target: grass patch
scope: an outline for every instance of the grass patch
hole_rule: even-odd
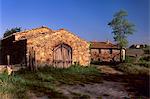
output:
[[[96,82],[95,79],[98,79],[97,82],[100,82],[101,81],[99,75],[100,77],[100,71],[96,69],[97,68],[92,66],[86,67],[79,66],[77,65],[78,66],[74,65],[76,66],[72,66],[68,68],[63,69],[57,68],[52,68],[54,67],[48,68],[50,67],[39,68],[39,72],[41,72],[45,74],[51,75],[51,79],[53,79],[53,81],[57,81],[57,83],[64,84],[70,84],[68,85],[76,84],[85,83]],[[99,76],[99,79],[98,78]]]
[[[29,98],[28,96],[29,91],[31,91],[35,93],[37,95],[41,94],[41,96],[44,95],[48,95],[49,98],[68,98],[58,91],[57,93],[56,87],[61,85],[62,84],[70,84],[68,85],[87,83],[93,83],[97,82],[97,83],[101,82],[100,71],[96,69],[96,68],[92,66],[86,67],[76,66],[72,66],[68,68],[63,69],[50,67],[47,66],[47,67],[37,69],[39,70],[35,72],[32,72],[27,69],[23,69],[16,72],[13,75],[9,76],[5,74],[0,74],[0,94],[4,95],[9,94],[11,94],[11,97],[20,99],[21,98]]]
[[[126,56],[125,62],[128,63],[132,63],[136,61],[136,58],[132,56]]]
[[[150,68],[150,62],[142,61],[135,64],[138,65],[142,67]]]
[[[24,98],[25,96],[25,94],[21,94],[21,93],[25,93],[26,87],[24,86],[26,82],[26,81],[18,76],[9,76],[6,74],[1,74],[0,77],[0,93],[4,95],[8,94],[13,98]]]
[[[145,67],[141,67],[141,66],[130,63],[123,63],[121,64],[117,65],[119,66],[115,66],[120,70],[128,74],[141,75],[149,75],[149,73],[150,69]]]

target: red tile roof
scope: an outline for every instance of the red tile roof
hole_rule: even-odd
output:
[[[113,44],[110,42],[90,42],[91,45],[90,48],[119,48],[118,45],[114,44]]]

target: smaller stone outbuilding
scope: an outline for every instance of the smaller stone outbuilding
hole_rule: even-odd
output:
[[[91,58],[91,62],[97,62],[95,61],[100,62],[118,62],[120,61],[120,57],[121,53],[119,52],[122,52],[122,54],[125,58],[125,54],[124,51],[120,51],[120,48],[117,46],[119,45],[113,44],[109,41],[105,41],[107,42],[90,42],[90,48]],[[123,54],[124,52],[124,56]]]
[[[89,43],[72,33],[67,30],[63,29],[57,30],[52,30],[46,27],[39,27],[41,28],[36,28],[34,29],[21,32],[15,33],[7,37],[3,38],[2,43],[2,64],[7,64],[7,57],[9,54],[10,58],[10,64],[24,64],[28,66],[31,65],[43,66],[46,65],[52,65],[58,67],[68,67],[72,64],[78,63],[84,66],[85,66],[89,65],[90,61],[90,56]]]

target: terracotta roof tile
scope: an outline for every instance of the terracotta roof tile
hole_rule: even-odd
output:
[[[119,48],[116,44],[112,44],[111,42],[90,42],[91,44],[91,48]]]

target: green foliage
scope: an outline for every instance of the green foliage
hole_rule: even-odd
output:
[[[72,67],[62,69],[58,68],[54,68],[49,66],[37,69],[39,70],[34,72],[30,71],[27,69],[22,69],[14,73],[14,75],[9,76],[5,74],[0,74],[0,86],[1,84],[0,90],[0,94],[2,93],[3,95],[7,94],[11,94],[14,99],[18,98],[20,99],[29,98],[27,92],[30,91],[35,91],[35,94],[41,93],[39,94],[47,95],[47,93],[50,93],[52,95],[48,97],[51,98],[53,98],[66,99],[66,95],[65,97],[62,93],[60,93],[55,90],[57,85],[64,84],[78,84],[96,82],[101,82],[100,71],[96,69],[97,68],[92,66],[86,67],[84,67],[77,65],[70,66]],[[84,95],[83,97],[85,97]]]
[[[9,76],[6,74],[0,74],[0,85],[1,85],[0,89],[0,93],[3,93],[4,95],[9,94],[11,94],[11,97],[15,98],[16,96],[16,98],[19,97],[17,98],[21,97],[19,98],[25,97],[24,94],[19,94],[22,92],[24,93],[25,91],[25,87],[21,85],[25,84],[25,80],[17,76]]]
[[[149,73],[150,69],[145,67],[141,67],[141,66],[130,63],[123,63],[121,64],[120,64],[117,66],[119,70],[120,70],[127,73],[128,74],[141,75],[149,75]]]
[[[144,50],[144,54],[150,54],[150,46],[147,45],[146,48],[142,49]]]
[[[145,67],[150,68],[150,62],[146,62],[145,61],[137,63],[139,65]]]
[[[133,34],[134,30],[135,32],[134,28],[134,24],[133,24],[126,19],[126,18],[128,15],[128,13],[126,11],[122,10],[118,11],[120,12],[115,13],[113,17],[114,17],[111,22],[108,23],[108,24],[112,29],[113,31],[112,32],[114,35],[114,39],[117,43],[118,42],[119,45],[122,49],[122,47],[126,47],[128,43],[127,38],[128,35]]]
[[[144,56],[140,58],[138,62],[139,63],[135,63],[137,64],[144,67],[150,68],[150,56]]]
[[[137,59],[135,57],[127,56],[126,55],[125,63],[132,63]]]
[[[131,66],[131,64],[135,66],[146,67],[146,68],[150,68],[150,56],[149,55],[147,56],[143,56],[139,59],[135,58],[137,57],[126,56],[125,64],[130,64]]]
[[[60,68],[48,67],[48,66],[43,68],[39,68],[38,70],[44,72],[50,72],[55,73],[58,72],[56,73],[67,74],[93,74],[94,73],[95,74],[100,72],[95,68],[97,67],[91,66],[87,66],[83,67],[85,66],[75,65],[73,65],[68,68],[62,68],[64,69]]]
[[[141,61],[148,61],[146,62],[150,61],[150,56],[143,56],[145,57],[141,57],[140,60]]]
[[[8,36],[14,33],[19,32],[21,31],[21,27],[14,27],[16,28],[8,29],[6,30],[3,36],[4,37]]]

